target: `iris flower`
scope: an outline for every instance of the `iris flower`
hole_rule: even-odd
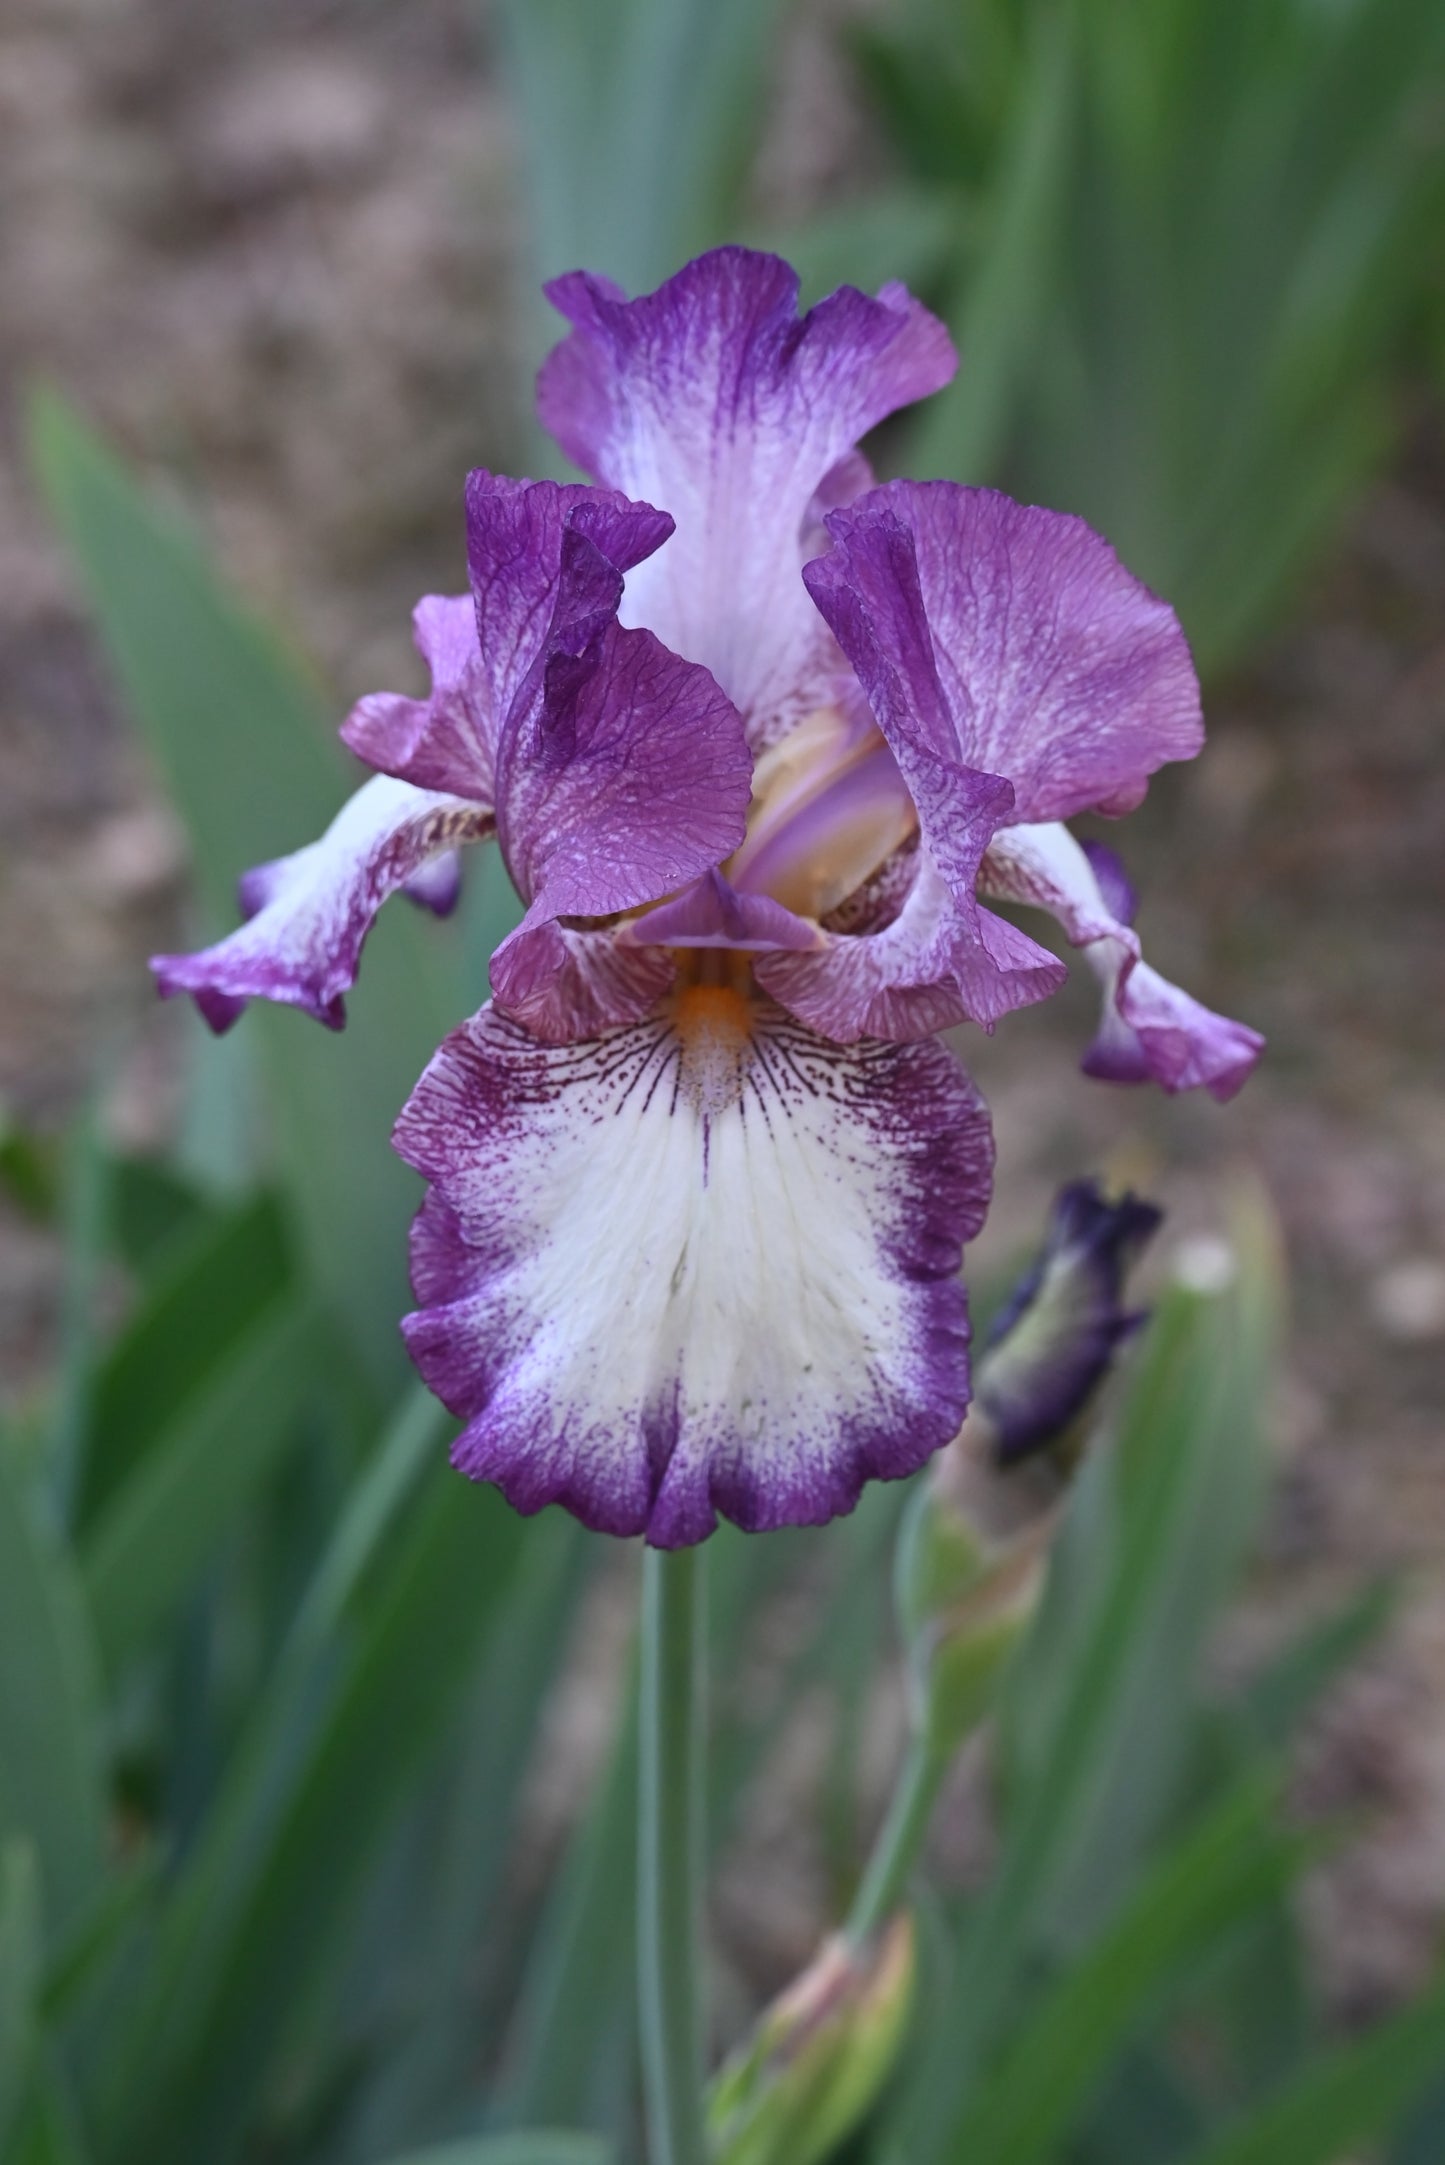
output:
[[[949,483],[875,485],[858,439],[954,373],[948,332],[900,287],[839,291],[799,319],[796,276],[776,258],[727,247],[637,300],[582,272],[547,289],[572,328],[540,373],[540,417],[593,486],[470,475],[465,496],[469,594],[421,601],[414,618],[431,694],[363,698],[341,735],[376,771],[317,842],[245,878],[242,927],[202,954],[156,958],[162,992],[189,991],[218,1029],[253,995],[289,1002],[337,1028],[371,919],[406,884],[445,903],[456,845],[495,835],[526,913],[491,961],[492,1000],[441,1045],[397,1121],[395,1147],[430,1183],[411,1244],[417,1309],[402,1326],[421,1375],[463,1424],[453,1457],[527,1513],[558,1500],[593,1527],[678,1547],[706,1537],[720,1512],[749,1530],[823,1521],[852,1507],[866,1478],[907,1476],[957,1432],[969,1399],[968,1319],[959,1263],[990,1198],[992,1131],[976,1087],[937,1033],[1042,999],[1065,967],[980,897],[1033,904],[1054,915],[1103,980],[1106,1018],[1088,1067],[1230,1095],[1258,1057],[1256,1034],[1203,1008],[1144,964],[1115,865],[1091,858],[1063,824],[1072,814],[1133,808],[1157,767],[1201,748],[1196,679],[1178,622],[1082,521]]]

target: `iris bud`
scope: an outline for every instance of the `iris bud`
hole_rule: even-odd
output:
[[[1056,1442],[1083,1411],[1121,1346],[1143,1321],[1142,1312],[1126,1309],[1123,1298],[1126,1272],[1162,1220],[1157,1207],[1128,1193],[1116,1202],[1107,1201],[1096,1182],[1087,1179],[1064,1187],[1056,1197],[1043,1249],[991,1326],[977,1377],[977,1404],[994,1429],[996,1461],[1007,1466]]]
[[[720,2071],[710,2093],[708,2117],[711,2153],[717,2165],[810,2165],[830,2154],[873,2104],[893,2065],[907,2021],[916,1967],[912,1920],[898,1914],[868,1946],[857,1947],[838,1934],[826,1940],[806,1970],[761,2015],[749,2040]]]
[[[1131,1195],[1110,1203],[1092,1180],[1064,1187],[1056,1198],[1043,1248],[993,1323],[978,1371],[975,1405],[961,1434],[911,1500],[899,1538],[897,1590],[900,1619],[908,1652],[914,1735],[933,1757],[946,1759],[989,1712],[999,1673],[1037,1606],[1063,1495],[1079,1457],[1079,1421],[1119,1349],[1144,1318],[1123,1301],[1126,1269],[1161,1221],[1157,1208]]]

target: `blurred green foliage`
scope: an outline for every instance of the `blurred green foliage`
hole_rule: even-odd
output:
[[[859,62],[900,164],[936,217],[951,206],[951,237],[922,280],[955,329],[963,359],[959,378],[911,428],[898,454],[908,471],[998,482],[1023,498],[1082,513],[1111,539],[1127,563],[1176,605],[1206,670],[1231,661],[1264,629],[1395,438],[1402,364],[1429,302],[1445,212],[1445,14],[1433,0],[904,0],[856,35]]]
[[[168,1195],[169,1237],[136,1241],[135,1207],[102,1212],[100,1266],[130,1283],[129,1320],[108,1344],[90,1344],[73,1502],[58,1520],[43,1421],[14,1428],[0,1447],[0,2091],[7,2165],[140,2165],[161,2158],[331,2165],[400,2158],[423,2165],[588,2165],[637,2157],[631,1959],[637,1774],[630,1688],[588,1804],[557,1867],[516,1877],[542,1715],[574,1637],[578,1598],[599,1545],[551,1515],[529,1526],[445,1470],[445,1416],[417,1389],[380,1428],[334,1387],[337,1352],[271,1195],[213,1199],[152,1168],[107,1157],[105,1192]],[[1167,1292],[1136,1372],[1077,1491],[1044,1605],[1005,1678],[996,1748],[1004,1848],[981,1896],[928,1904],[924,1967],[901,2071],[845,2154],[880,2164],[961,2157],[1063,2165],[1330,2165],[1342,2129],[1363,2140],[1391,2126],[1440,2069],[1445,1987],[1349,2046],[1328,2048],[1300,1954],[1291,1891],[1322,1839],[1289,1831],[1278,1806],[1283,1755],[1296,1725],[1390,1614],[1376,1593],[1324,1623],[1228,1701],[1206,1684],[1205,1642],[1246,1554],[1265,1458],[1257,1411],[1267,1398],[1281,1288],[1268,1225],[1255,1214],[1236,1233],[1241,1275],[1222,1292]],[[860,1762],[834,1649],[857,1605],[860,1566],[883,1578],[899,1497],[884,1489],[834,1533],[714,1541],[711,1853],[725,1840],[749,1778],[804,1702],[824,1698],[849,1746],[834,1773],[856,1797]],[[762,1694],[737,1688],[806,1584],[809,1630]],[[891,1657],[876,1633],[852,1644],[867,1683]],[[224,1425],[241,1376],[250,1419]]]
[[[461,935],[390,909],[370,944],[345,1038],[267,1011],[197,1055],[184,1150],[165,1166],[115,1157],[90,1119],[67,1141],[0,1133],[0,1179],[13,1202],[63,1231],[70,1263],[62,1357],[53,1390],[0,1435],[0,2157],[14,2165],[619,2165],[638,2156],[632,1963],[636,1798],[634,1701],[625,1679],[611,1744],[557,1856],[528,1836],[541,1726],[603,1547],[551,1515],[526,1525],[445,1469],[446,1417],[404,1380],[397,1335],[412,1184],[385,1144],[391,1117],[439,1036],[477,1000],[465,967],[510,921],[500,882],[472,881]],[[1433,0],[899,0],[852,43],[898,168],[888,184],[788,240],[812,285],[904,275],[948,313],[964,352],[958,386],[884,444],[891,463],[1005,484],[1090,516],[1180,608],[1207,662],[1227,661],[1270,617],[1388,441],[1404,345],[1438,275],[1444,14]],[[1002,1832],[997,1873],[969,1903],[919,1890],[923,1975],[893,2086],[836,2155],[862,2165],[1319,2165],[1399,2129],[1390,2165],[1440,2156],[1445,2004],[1440,1987],[1355,2042],[1331,2044],[1307,1976],[1292,1895],[1314,1853],[1280,1813],[1282,1757],[1298,1724],[1390,1615],[1373,1589],[1226,1701],[1205,1682],[1205,1648],[1249,1550],[1267,1468],[1262,1431],[1282,1288],[1267,1225],[1238,1228],[1239,1278],[1220,1293],[1171,1292],[1074,1499],[1042,1609],[1002,1679],[994,1748]],[[32,416],[37,471],[132,716],[191,833],[204,930],[228,920],[237,873],[310,838],[345,786],[311,676],[220,582],[192,535],[66,407],[46,398]],[[513,0],[504,19],[542,269],[584,262],[642,286],[748,223],[750,160],[787,15],[781,0]],[[862,1710],[889,1662],[885,1581],[900,1499],[879,1490],[828,1534],[713,1541],[712,1855],[800,1706],[827,1707],[835,1737],[823,1810],[840,1913],[860,1867]],[[808,1622],[786,1660],[757,1661],[804,1589]],[[99,1283],[126,1294],[120,1328],[96,1330]]]

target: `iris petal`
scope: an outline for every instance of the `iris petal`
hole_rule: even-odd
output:
[[[834,547],[804,571],[807,584],[863,685],[880,726],[911,781],[910,758],[921,752],[1008,779],[1014,790],[1014,818],[1025,821],[1057,820],[1091,807],[1120,812],[1141,800],[1150,774],[1167,761],[1194,757],[1203,741],[1198,688],[1187,644],[1172,610],[1124,569],[1107,543],[1078,518],[1015,503],[996,492],[946,483],[893,482],[827,516]]]
[[[667,506],[678,524],[671,543],[629,577],[621,620],[650,627],[674,650],[708,666],[743,714],[754,746],[771,743],[820,702],[838,658],[800,582],[802,563],[816,547],[819,511],[850,498],[868,476],[851,454],[860,438],[890,413],[942,386],[955,372],[955,354],[945,327],[895,284],[874,298],[844,287],[799,319],[797,275],[778,258],[730,246],[701,256],[653,293],[630,301],[609,281],[578,272],[553,282],[548,297],[576,328],[545,363],[538,385],[539,416],[570,458],[607,485]]]
[[[1211,1011],[1144,962],[1137,934],[1111,912],[1091,857],[1061,823],[1003,829],[994,836],[982,869],[981,886],[995,896],[1044,908],[1058,919],[1071,943],[1079,947],[1105,987],[1101,1029],[1082,1062],[1085,1072],[1108,1081],[1153,1080],[1172,1093],[1202,1087],[1221,1102],[1237,1094],[1257,1063],[1265,1040],[1248,1026]],[[1119,899],[1133,899],[1121,868],[1105,871]]]
[[[288,856],[246,873],[240,889],[247,922],[222,941],[196,954],[154,956],[151,966],[164,997],[189,991],[214,1030],[229,1028],[252,996],[297,1006],[333,1029],[344,1025],[343,994],[354,981],[365,939],[381,903],[461,842],[476,840],[493,831],[491,809],[462,798],[421,790],[386,776],[375,776],[344,805],[321,839]]]
[[[425,1380],[466,1424],[453,1454],[464,1472],[498,1483],[524,1512],[558,1500],[594,1527],[676,1547],[705,1538],[721,1513],[748,1529],[821,1522],[853,1507],[865,1479],[910,1474],[955,1433],[968,1402],[967,1311],[957,1267],[987,1205],[993,1152],[987,1114],[964,1070],[941,1045],[831,1047],[772,1007],[723,988],[691,987],[647,1022],[584,1044],[547,1048],[489,1009],[444,1044],[399,1120],[396,1147],[433,1185],[417,1226],[412,1263],[420,1307],[404,1328]]]

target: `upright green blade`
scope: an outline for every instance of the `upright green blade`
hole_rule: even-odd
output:
[[[1291,2080],[1260,2110],[1191,2157],[1186,2165],[1334,2165],[1361,2144],[1393,2130],[1406,2110],[1431,2083],[1438,2081],[1445,2056],[1445,1980],[1438,1980],[1430,1991],[1353,2043],[1339,2049]]]
[[[378,1567],[349,1648],[314,1638],[329,1597],[297,1622],[305,1659],[296,1678],[283,1669],[272,1688],[283,1699],[274,1722],[257,1709],[268,1746],[260,1767],[244,1769],[245,1809],[217,1809],[213,1836],[198,1848],[149,1966],[146,1989],[124,2036],[114,2041],[106,2114],[121,2165],[141,2165],[161,2155],[230,2158],[242,2142],[274,2058],[345,1935],[367,1870],[439,1742],[498,1613],[522,1539],[522,1525],[491,1490],[471,1489],[439,1464]],[[410,1417],[395,1433],[404,1488],[423,1431]],[[355,1529],[345,1528],[346,1550],[355,1551]],[[320,1577],[336,1581],[329,1562]]]
[[[246,1503],[294,1440],[297,1417],[319,1382],[327,1339],[314,1309],[298,1298],[274,1302],[233,1351],[218,1363],[204,1390],[159,1429],[153,1450],[97,1521],[83,1550],[82,1566],[103,1660],[115,1672],[180,1602]]]
[[[996,2070],[975,2094],[964,2120],[966,2151],[981,2158],[1007,2159],[1010,2165],[1050,2165],[1107,2071],[1131,2037],[1157,2022],[1165,1993],[1184,1970],[1280,1895],[1303,1863],[1303,1844],[1287,1840],[1271,1823],[1272,1784],[1249,1780],[1212,1810],[1147,1873],[1111,1925],[1051,1987],[1010,2042]]]
[[[205,1215],[158,1281],[151,1286],[102,1360],[91,1389],[88,1428],[76,1513],[82,1533],[141,1466],[167,1424],[180,1416],[188,1400],[210,1383],[216,1370],[276,1298],[297,1297],[295,1264],[282,1210],[275,1196],[262,1193],[229,1210]]]
[[[504,45],[524,126],[536,253],[544,277],[579,266],[609,274],[635,290],[666,275],[697,250],[727,238],[762,113],[769,49],[781,0],[736,0],[728,8],[697,0],[543,0],[506,0]]]
[[[94,1670],[88,1623],[69,1557],[42,1531],[27,1503],[4,1440],[0,1437],[0,1836],[28,1836],[35,1846],[46,1895],[47,1926],[63,1935],[102,1884],[104,1865],[104,1802]]]
[[[558,2130],[520,2132],[447,2143],[391,2160],[389,2165],[611,2165],[613,2153],[609,2145],[599,2138],[580,2132]]]
[[[28,2081],[37,2040],[39,1991],[42,1967],[41,1914],[39,1863],[33,1841],[15,1836],[0,1845],[0,2155],[8,2155],[6,2140],[16,2121]]]
[[[118,459],[60,399],[44,392],[32,404],[32,440],[36,469],[53,517],[76,562],[105,647],[131,710],[189,832],[210,937],[235,922],[235,881],[247,867],[304,845],[325,827],[345,795],[346,779],[321,699],[307,674],[273,635],[223,589],[191,533],[143,493]],[[404,1232],[417,1184],[388,1148],[389,1128],[407,1092],[443,1033],[480,1001],[483,989],[462,984],[455,930],[427,924],[398,902],[370,938],[346,1033],[331,1034],[297,1013],[254,1007],[238,1026],[259,1040],[276,1136],[314,1276],[347,1328],[355,1358],[379,1385],[395,1384],[404,1370],[395,1322],[407,1303]]]

